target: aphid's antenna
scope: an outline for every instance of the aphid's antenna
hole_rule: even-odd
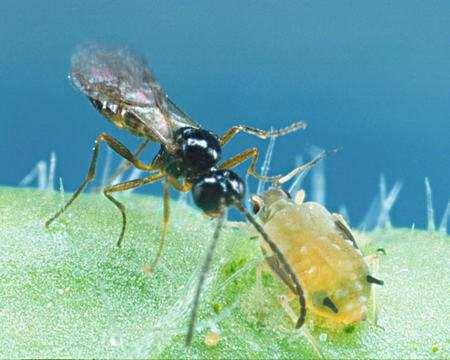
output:
[[[218,218],[216,227],[214,232],[213,239],[208,249],[206,257],[201,270],[197,286],[192,309],[191,312],[191,316],[187,335],[186,336],[186,345],[190,346],[192,339],[196,321],[196,318],[201,291],[208,271],[212,260],[213,255],[219,239],[220,232],[224,222],[226,215],[226,209],[222,206],[221,214]],[[245,212],[245,208],[241,205]]]
[[[447,229],[448,219],[450,215],[450,201],[448,201],[447,205],[442,218],[438,231],[443,234],[445,234],[447,233]]]
[[[293,169],[292,171],[285,175],[276,177],[275,178],[272,183],[274,187],[278,187],[296,176],[301,173],[308,171],[312,168],[319,162],[324,159],[329,155],[336,153],[340,149],[334,149],[330,151],[323,151],[314,158],[308,162]]]
[[[312,200],[320,204],[325,205],[326,195],[326,187],[325,174],[324,163],[320,162],[312,169],[311,180],[311,196]],[[311,156],[314,156],[321,153],[320,152],[324,150],[314,146],[313,146],[310,151]]]
[[[268,174],[268,173],[272,159],[274,146],[275,146],[276,137],[272,136],[269,141],[269,142],[265,156],[264,161],[261,168],[261,173],[265,178]],[[259,180],[256,194],[261,194],[265,189],[265,184],[266,183],[261,180]],[[269,132],[273,132],[273,127],[271,127]]]
[[[428,178],[426,176],[425,179],[425,185],[426,195],[427,215],[427,223],[428,231],[435,231],[434,212],[432,198],[432,192],[430,183]]]
[[[300,188],[302,182],[307,173],[306,171],[301,173],[300,173],[294,180],[291,186],[288,191],[289,194],[296,194]],[[296,166],[298,166],[303,163],[303,157],[299,155],[300,156],[296,156],[295,163],[296,161]]]
[[[300,328],[304,324],[306,316],[306,304],[303,290],[296,276],[291,267],[281,252],[276,244],[271,240],[269,236],[262,227],[256,220],[245,208],[240,202],[236,202],[235,205],[239,211],[243,213],[247,219],[255,228],[261,235],[264,240],[269,246],[272,251],[277,257],[283,267],[285,272],[289,275],[294,285],[297,294],[299,298],[300,310],[300,315],[297,321],[296,328]]]

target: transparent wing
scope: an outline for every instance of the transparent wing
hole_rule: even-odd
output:
[[[182,126],[198,126],[171,102],[155,79],[145,60],[125,48],[110,48],[94,44],[79,46],[72,57],[70,78],[76,87],[89,97],[104,103],[115,105],[132,114],[147,127],[155,139],[163,143],[171,143],[173,130]]]
[[[167,96],[168,109],[171,115],[171,117],[176,127],[182,127],[187,126],[196,128],[200,128],[200,125],[197,123],[188,115],[182,110],[168,97]]]

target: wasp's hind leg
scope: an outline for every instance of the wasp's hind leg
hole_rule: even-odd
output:
[[[106,181],[106,185],[110,185],[112,184],[124,174],[133,164],[124,158],[122,161],[116,169]],[[148,145],[150,140],[146,140],[140,144],[133,154],[134,158],[138,158]]]
[[[73,202],[85,188],[89,182],[91,182],[95,176],[100,142],[104,141],[111,149],[130,162],[137,168],[141,170],[148,171],[156,170],[154,166],[145,164],[135,157],[129,149],[128,149],[117,140],[111,136],[105,133],[101,133],[96,139],[94,145],[92,156],[89,167],[88,172],[83,181],[66,204],[48,220],[46,221],[45,226],[47,227],[65,211]]]
[[[285,128],[269,131],[267,131],[244,125],[237,125],[232,127],[223,135],[219,139],[221,146],[225,145],[227,143],[239,133],[244,132],[262,139],[266,139],[270,137],[276,137],[283,136],[296,131],[306,128],[306,124],[302,122],[297,122]]]
[[[170,217],[170,201],[169,186],[169,182],[165,180],[163,187],[163,226],[161,235],[160,242],[157,253],[154,259],[150,265],[148,269],[148,273],[153,272],[157,265],[163,251],[168,230]]]
[[[156,182],[161,180],[165,175],[161,173],[157,173],[142,179],[137,179],[113,185],[106,187],[103,191],[104,195],[118,208],[121,213],[122,217],[122,226],[120,235],[117,244],[120,247],[123,239],[126,227],[127,222],[125,210],[125,206],[110,194],[116,192],[121,192],[140,187],[144,185]]]

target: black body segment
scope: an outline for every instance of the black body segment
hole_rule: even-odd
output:
[[[209,173],[199,178],[194,184],[192,189],[192,193],[195,204],[206,213],[212,215],[218,213],[222,202],[228,207],[232,205],[237,201],[241,202],[245,194],[245,186],[243,181],[237,174],[232,171],[226,170],[214,170]]]

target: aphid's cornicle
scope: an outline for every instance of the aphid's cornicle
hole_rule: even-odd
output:
[[[342,218],[336,214],[331,214],[320,204],[312,202],[303,203],[304,192],[297,196],[295,202],[284,190],[273,188],[252,198],[254,210],[263,225],[264,229],[280,250],[296,275],[306,293],[306,308],[315,316],[325,320],[330,326],[353,324],[366,318],[367,306],[370,294],[371,284],[383,285],[382,281],[373,277],[359,249],[351,231]],[[261,244],[268,263],[272,269],[293,292],[298,293],[278,263],[278,259],[272,256],[272,252],[265,243]]]
[[[189,345],[193,334],[199,297],[205,274],[209,266],[224,218],[226,207],[236,206],[256,228],[278,259],[283,270],[288,276],[300,295],[301,289],[295,274],[275,244],[242,205],[245,189],[244,183],[237,174],[230,170],[247,160],[251,161],[246,173],[264,181],[270,181],[281,184],[301,172],[306,170],[322,158],[324,154],[284,175],[274,176],[262,176],[255,170],[259,153],[257,148],[248,149],[220,164],[221,148],[241,131],[263,139],[284,135],[305,128],[305,123],[295,123],[286,128],[272,131],[265,131],[243,125],[238,125],[231,128],[221,137],[203,129],[170,100],[156,81],[144,60],[125,49],[109,48],[96,45],[88,45],[78,49],[73,56],[70,78],[75,86],[86,95],[95,108],[116,126],[144,139],[143,148],[150,141],[161,144],[161,149],[150,165],[143,162],[115,138],[105,133],[100,134],[95,141],[92,157],[86,177],[63,208],[46,222],[47,227],[66,210],[93,179],[95,175],[100,143],[104,142],[114,151],[136,168],[149,173],[146,177],[107,186],[103,190],[104,195],[117,207],[122,216],[122,226],[117,244],[120,246],[125,233],[127,221],[124,205],[113,197],[112,193],[124,191],[160,181],[164,181],[164,193],[163,230],[157,255],[152,264],[152,271],[161,255],[169,223],[169,185],[182,192],[192,191],[194,201],[207,215],[219,218],[213,240],[210,246],[200,277],[195,298],[187,340]],[[299,321],[300,326],[305,319],[302,312]]]

